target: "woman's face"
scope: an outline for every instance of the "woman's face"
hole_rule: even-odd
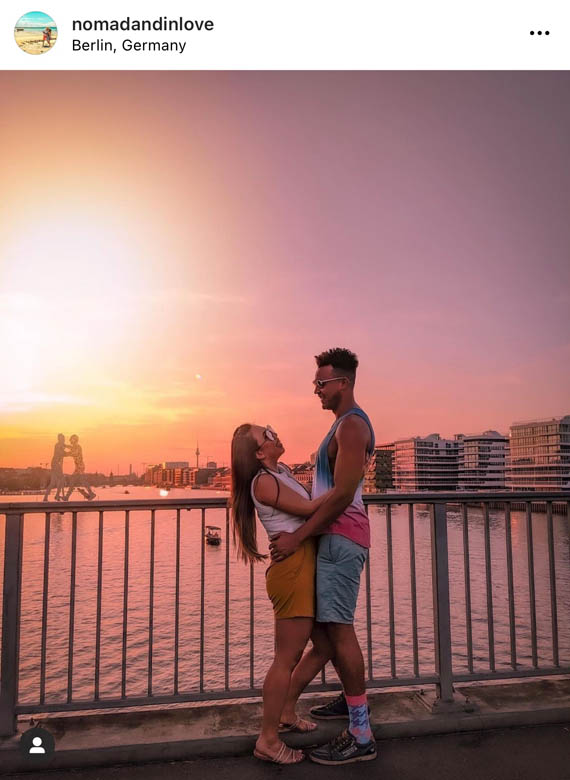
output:
[[[277,459],[285,451],[277,433],[269,426],[252,425],[251,433],[257,444],[257,457],[261,460],[268,458],[273,458]]]

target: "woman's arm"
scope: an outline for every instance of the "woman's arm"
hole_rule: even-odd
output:
[[[266,473],[260,475],[256,480],[254,488],[254,495],[260,503],[280,509],[285,512],[301,517],[310,517],[328,496],[331,491],[316,499],[305,498],[283,482],[279,482],[279,492],[277,484],[277,478]]]
[[[326,492],[320,496],[316,498],[311,500],[312,507],[312,511],[311,513],[317,510],[329,497],[333,491],[333,489],[331,489]]]

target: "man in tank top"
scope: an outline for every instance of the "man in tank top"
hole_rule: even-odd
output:
[[[368,416],[354,400],[354,387],[358,358],[348,349],[334,348],[316,356],[317,368],[313,384],[322,408],[332,412],[336,419],[317,452],[312,497],[316,498],[332,488],[331,494],[310,518],[293,533],[281,533],[270,545],[272,559],[278,561],[294,553],[308,536],[318,536],[316,587],[316,617],[312,648],[303,657],[295,669],[291,682],[291,694],[286,706],[290,706],[329,659],[333,659],[344,689],[343,695],[326,705],[311,709],[312,716],[323,719],[347,716],[349,720],[349,727],[330,742],[308,754],[313,761],[327,766],[375,759],[376,745],[370,727],[365,685],[363,656],[353,626],[361,573],[368,554],[370,543],[369,523],[362,499],[362,487],[365,468],[375,446],[374,432]]]

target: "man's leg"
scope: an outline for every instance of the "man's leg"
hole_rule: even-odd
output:
[[[370,727],[368,704],[365,688],[364,663],[361,649],[352,624],[328,623],[326,629],[336,654],[337,666],[343,686],[349,719],[348,728],[328,743],[312,751],[309,756],[313,762],[331,766],[376,759],[377,753],[376,743]]]
[[[367,555],[366,550],[350,540],[343,537],[333,537],[331,547],[333,564],[331,578],[334,605],[330,611],[330,620],[327,624],[327,632],[334,649],[338,670],[344,690],[349,712],[349,731],[357,740],[359,744],[369,743],[372,737],[369,721],[365,682],[364,659],[353,625],[361,574]]]
[[[344,690],[349,714],[349,730],[360,744],[368,743],[373,737],[370,727],[368,705],[366,693],[363,655],[352,624],[336,624],[332,623],[327,626],[329,635],[336,653],[337,665]]]
[[[318,553],[322,552],[317,579],[319,591],[328,595],[317,604],[317,620],[326,623],[327,634],[332,645],[349,712],[349,728],[329,743],[311,752],[309,757],[315,762],[327,765],[338,765],[355,761],[371,760],[376,757],[376,747],[370,727],[366,694],[363,657],[353,625],[361,574],[367,555],[367,549],[336,533],[322,536]]]
[[[43,499],[44,502],[48,501],[49,493],[50,493],[52,488],[56,486],[55,479],[53,475],[53,470],[51,473],[50,471],[50,476],[47,487],[46,488]]]
[[[63,498],[65,492],[64,477],[63,473],[58,474],[56,484],[56,492],[55,496],[56,500]]]
[[[360,696],[365,693],[365,682],[364,661],[362,652],[352,624],[328,623],[327,628],[328,635],[335,654],[337,670],[346,696]]]

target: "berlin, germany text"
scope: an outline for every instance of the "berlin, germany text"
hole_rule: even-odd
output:
[[[121,47],[124,51],[133,52],[157,52],[161,51],[170,52],[183,53],[186,47],[186,42],[180,41],[134,41],[131,39],[124,39],[121,43]],[[82,41],[78,39],[73,39],[72,44],[73,51],[84,51],[107,52],[116,53],[116,46],[111,42],[100,38],[93,41]]]

